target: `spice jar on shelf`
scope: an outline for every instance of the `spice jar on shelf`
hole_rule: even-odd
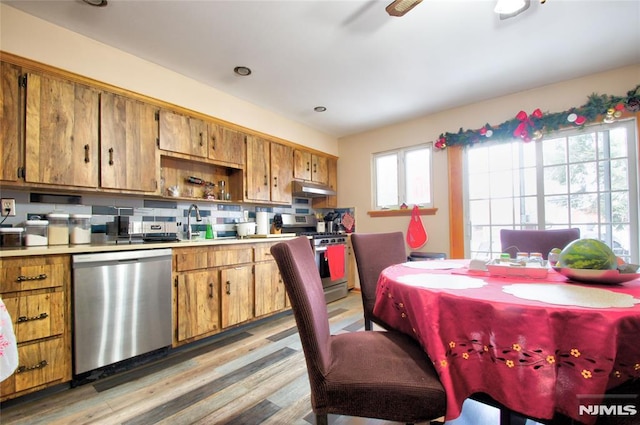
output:
[[[70,235],[69,239],[71,244],[87,244],[91,242],[91,225],[90,223],[91,215],[87,214],[72,214],[70,217]]]
[[[46,216],[49,222],[48,245],[65,245],[69,244],[69,214],[63,213],[51,213]]]

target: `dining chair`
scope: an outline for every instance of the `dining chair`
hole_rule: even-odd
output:
[[[310,384],[312,409],[316,417],[316,424],[326,425],[330,414],[362,417],[410,423],[426,421],[445,415],[446,396],[437,374],[427,355],[416,342],[406,335],[393,331],[354,332],[331,335],[327,309],[320,277],[308,239],[303,236],[278,243],[271,247],[271,252],[277,264],[290,300],[304,352]]]
[[[382,320],[374,315],[373,311],[375,302],[378,278],[383,269],[389,266],[407,261],[403,232],[392,232],[390,233],[355,233],[350,235],[360,281],[360,286],[363,305],[365,330],[372,330],[372,322],[389,329],[388,325]]]
[[[509,253],[512,258],[515,258],[517,252],[540,252],[546,261],[549,252],[554,248],[563,248],[572,241],[580,238],[580,228],[571,228],[567,229],[535,230],[526,230],[500,229],[501,248],[503,253]]]

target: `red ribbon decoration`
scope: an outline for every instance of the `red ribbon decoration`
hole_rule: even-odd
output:
[[[542,118],[542,113],[539,108],[534,110],[532,114],[528,117],[525,111],[521,111],[515,116],[520,122],[514,131],[513,136],[522,138],[525,142],[529,142],[532,140],[529,136],[529,128],[535,126],[531,118]]]

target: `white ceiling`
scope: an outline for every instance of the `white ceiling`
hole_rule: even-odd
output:
[[[515,18],[503,20],[493,13],[494,0],[425,0],[403,17],[391,17],[383,10],[390,1],[364,0],[158,1],[110,0],[106,8],[91,7],[80,0],[2,1],[13,7],[150,61],[336,137],[341,137],[470,103],[640,62],[640,0],[548,0],[543,4],[533,0],[529,9]],[[249,66],[253,72],[251,76],[242,78],[233,74],[236,65]],[[323,114],[312,111],[319,104],[328,108]]]

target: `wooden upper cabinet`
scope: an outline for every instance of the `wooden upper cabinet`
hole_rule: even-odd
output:
[[[332,189],[337,192],[337,159],[331,158],[327,158],[327,185]],[[337,200],[337,196],[328,196],[324,197],[312,198],[312,204],[314,208],[335,208],[338,206]]]
[[[311,154],[309,151],[305,151],[297,149],[295,149],[294,154],[294,177],[297,179],[311,181]]]
[[[320,155],[315,155],[308,151],[296,149],[294,152],[294,177],[297,179],[311,181],[324,184],[328,184],[328,158]]]
[[[76,186],[83,187],[98,187],[98,149],[99,95],[97,91],[84,85],[30,72],[27,76],[26,100],[25,151],[25,182]]]
[[[160,110],[159,148],[163,150],[195,156],[208,158],[208,124],[202,120],[184,115],[165,110]]]
[[[271,145],[270,165],[271,183],[271,201],[292,204],[292,196],[291,183],[293,179],[292,161],[293,155],[293,150],[291,147],[272,142]]]
[[[18,181],[18,169],[21,165],[20,147],[21,147],[19,130],[20,126],[21,109],[19,84],[20,72],[19,68],[11,64],[3,62],[0,65],[0,159],[0,181]]]
[[[271,188],[270,181],[270,141],[253,136],[247,136],[246,153],[247,158],[246,167],[246,199],[256,201],[270,201],[271,198],[270,193]]]
[[[157,108],[147,104],[125,97],[106,92],[101,94],[100,108],[100,137],[101,155],[100,184],[102,188],[107,188],[148,192],[154,192],[157,188],[157,157],[156,141],[158,137],[158,122],[156,118]]]
[[[246,135],[236,130],[213,123],[209,123],[209,128],[208,132],[209,136],[209,159],[221,162],[240,168],[244,167],[245,163],[245,143]]]

